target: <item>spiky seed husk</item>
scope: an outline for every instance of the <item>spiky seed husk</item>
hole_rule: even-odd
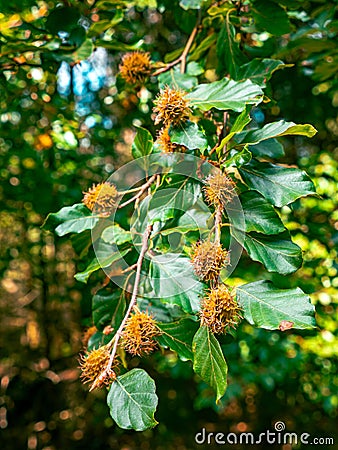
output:
[[[117,198],[118,196],[118,192],[114,184],[107,182],[103,182],[105,183],[94,184],[87,192],[83,192],[84,195],[82,201],[92,212],[95,208],[95,213],[102,215],[109,215],[113,210],[116,205]]]
[[[177,125],[182,122],[186,121],[189,117],[191,112],[188,101],[185,97],[186,93],[183,91],[166,87],[165,89],[160,91],[160,93],[154,102],[155,106],[153,109],[155,116],[154,123],[158,124],[162,122],[166,126],[171,125],[169,124]]]
[[[157,142],[164,153],[172,153],[176,151],[181,151],[185,150],[185,147],[178,144],[172,142],[169,134],[170,124],[160,129],[157,138]]]
[[[212,204],[216,207],[225,207],[227,203],[229,203],[236,194],[235,187],[236,186],[234,182],[231,178],[220,172],[218,172],[214,175],[209,175],[204,182],[205,184],[203,188],[206,198],[209,204]]]
[[[208,327],[212,333],[220,334],[226,332],[230,328],[236,326],[241,318],[240,311],[241,310],[237,302],[235,297],[225,285],[221,285],[214,289],[210,289],[206,296],[203,300],[200,315],[201,321],[201,325],[204,325]]]
[[[128,319],[122,335],[122,345],[125,350],[133,356],[142,356],[151,353],[156,348],[157,344],[154,337],[160,334],[160,331],[156,325],[156,323],[152,316],[145,312],[135,311]]]
[[[221,269],[226,265],[230,264],[229,252],[223,249],[221,244],[215,242],[207,241],[202,242],[198,242],[194,245],[193,249],[193,253],[191,259],[196,275],[201,279],[205,281],[215,281],[218,279]]]
[[[122,61],[119,67],[121,77],[129,84],[143,84],[150,75],[151,67],[151,62],[149,53],[138,51],[126,53],[122,58]]]
[[[87,355],[80,355],[80,367],[82,372],[80,377],[83,383],[91,383],[91,387],[90,390],[108,385],[116,379],[116,370],[119,362],[115,359],[113,362],[112,368],[108,371],[106,370],[110,357],[110,353],[107,346],[103,346],[89,352]]]
[[[82,339],[83,346],[86,348],[91,337],[92,336],[98,331],[96,327],[97,326],[92,326],[88,328],[84,331],[84,333]]]

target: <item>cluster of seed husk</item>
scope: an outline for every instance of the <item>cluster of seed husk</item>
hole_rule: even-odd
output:
[[[89,341],[92,336],[98,331],[96,327],[97,326],[92,326],[88,328],[84,331],[84,333],[82,339],[82,341],[84,348],[87,348],[88,344]]]
[[[172,153],[176,151],[180,151],[181,152],[187,149],[183,146],[172,142],[169,133],[170,125],[168,125],[160,129],[157,138],[157,142],[161,149],[163,153]]]
[[[164,127],[171,125],[178,125],[185,121],[189,118],[191,112],[188,101],[185,97],[186,93],[184,91],[172,88],[167,86],[161,91],[154,102],[155,104],[153,111],[155,115],[154,122],[156,124],[163,123]]]
[[[232,200],[236,193],[235,188],[235,184],[233,180],[229,177],[221,172],[217,172],[217,173],[213,175],[209,175],[204,182],[203,190],[205,194],[206,199],[208,203],[214,205],[215,207],[219,207],[223,208]]]
[[[207,241],[197,242],[193,247],[193,253],[191,257],[191,261],[193,265],[194,270],[197,276],[201,279],[205,281],[209,281],[214,282],[218,279],[221,269],[226,265],[230,263],[229,254],[230,253],[223,249],[221,244],[216,242],[212,242],[208,240]]]
[[[121,77],[128,83],[136,85],[144,84],[146,80],[150,75],[152,63],[151,62],[149,53],[140,51],[126,53],[122,58],[122,61],[119,67]]]
[[[87,191],[82,193],[84,194],[82,201],[90,210],[96,213],[104,216],[112,213],[116,205],[118,197],[118,192],[114,184],[107,182],[95,184]]]
[[[114,360],[111,369],[107,370],[108,362],[109,364],[110,354],[109,350],[107,346],[103,346],[96,349],[92,350],[85,355],[80,355],[80,367],[82,372],[80,377],[84,383],[91,383],[90,391],[96,388],[100,388],[113,382],[116,378],[116,370],[118,366],[118,362],[116,358]]]
[[[153,317],[146,312],[142,312],[137,310],[131,314],[127,321],[122,334],[122,346],[128,353],[134,356],[141,356],[146,355],[155,350],[157,344],[154,338],[160,334],[160,331]]]
[[[202,306],[200,314],[201,324],[207,326],[212,333],[219,334],[227,332],[231,327],[235,328],[241,318],[240,311],[241,309],[237,302],[234,294],[230,291],[228,287],[223,284],[209,290],[202,302]]]

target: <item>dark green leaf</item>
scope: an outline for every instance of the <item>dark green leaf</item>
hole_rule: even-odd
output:
[[[103,241],[109,244],[113,244],[120,245],[124,243],[129,242],[132,240],[132,236],[130,231],[125,230],[117,224],[108,227],[104,229],[104,230],[101,237]]]
[[[204,285],[199,281],[193,272],[193,268],[189,259],[179,254],[167,253],[166,254],[155,256],[151,258],[150,269],[150,281],[153,287],[154,295],[167,303],[176,304],[189,314],[199,312],[202,292]]]
[[[256,156],[266,156],[272,158],[278,158],[284,156],[285,152],[283,146],[277,139],[271,138],[262,141],[254,145],[249,145],[249,149],[255,157]]]
[[[107,398],[107,403],[110,409],[111,416],[120,428],[125,429],[132,429],[136,431],[142,431],[154,427],[157,423],[154,417],[158,401],[158,398],[155,392],[155,382],[143,369],[134,369],[117,378],[111,386]]]
[[[225,393],[227,386],[227,365],[222,350],[218,341],[215,336],[211,333],[207,327],[203,326],[202,325],[194,336],[192,350],[193,348],[194,358],[193,367],[195,372],[216,391],[216,400],[218,401]]]
[[[46,29],[53,34],[57,34],[62,31],[66,32],[70,32],[74,28],[76,27],[80,18],[80,13],[77,8],[69,7],[60,7],[52,10],[47,18],[45,25]]]
[[[192,346],[193,338],[196,332],[199,327],[198,322],[193,321],[187,318],[185,318],[178,321],[169,323],[158,323],[159,328],[161,329],[162,333],[157,339],[160,345],[163,346],[168,347],[172,350],[177,352],[181,357],[191,360],[193,360]]]
[[[277,207],[281,207],[294,201],[299,198],[316,193],[314,185],[306,173],[299,169],[280,166],[269,163],[265,163],[252,160],[248,165],[242,166],[239,170],[242,177],[247,184],[253,189],[258,191],[268,200]]]
[[[262,59],[256,58],[248,63],[241,66],[237,71],[237,75],[236,80],[242,80],[249,79],[257,84],[262,87],[266,87],[266,82],[270,79],[275,71],[293,66],[293,64],[284,64],[282,61],[273,59]]]
[[[207,111],[213,108],[221,110],[227,110],[229,109],[238,112],[240,112],[244,110],[247,104],[251,104],[256,105],[261,102],[263,93],[260,87],[249,80],[242,82],[238,82],[225,78],[221,80],[207,84],[198,85],[192,92],[187,94],[186,98],[190,100],[191,105],[197,107],[203,111]]]
[[[44,228],[50,230],[54,230],[59,236],[63,236],[69,233],[80,233],[85,230],[89,230],[93,229],[96,224],[99,220],[99,218],[92,215],[91,211],[83,204],[75,204],[68,207],[64,207],[56,213],[50,213],[47,217],[43,225]]]
[[[178,126],[180,127],[171,128],[169,134],[172,142],[178,144],[183,145],[189,149],[199,149],[202,151],[206,149],[208,145],[208,142],[204,133],[198,126],[195,122],[187,122]]]
[[[227,14],[217,40],[216,49],[218,60],[218,72],[223,76],[228,73],[233,79],[238,79],[238,73],[240,66],[246,63],[247,59],[240,49],[238,40],[236,38],[236,32],[235,27],[231,24],[229,14]]]
[[[271,204],[262,196],[258,192],[250,190],[240,194],[239,198],[244,212],[246,230],[242,230],[248,232],[254,231],[268,235],[281,233],[285,228],[280,218]]]
[[[108,287],[105,288],[101,289],[93,296],[92,305],[92,312],[93,322],[95,326],[99,329],[103,329],[107,325],[111,325],[116,332],[124,316],[125,308],[126,304],[123,292],[124,291],[114,290],[113,291]]]
[[[294,328],[303,329],[314,328],[316,324],[314,316],[315,311],[314,307],[311,303],[309,296],[304,293],[300,288],[288,289],[286,290],[277,288],[269,281],[258,281],[256,282],[240,286],[236,289],[238,301],[243,310],[244,317],[249,323],[258,327],[269,329],[278,329],[281,325],[281,321],[288,321],[292,322]]]
[[[152,151],[153,147],[153,138],[150,132],[142,127],[138,127],[136,135],[134,141],[132,145],[132,154],[135,159],[149,155]]]
[[[277,235],[265,235],[261,233],[252,232],[246,234],[244,246],[252,260],[261,262],[269,272],[277,272],[284,275],[292,273],[299,269],[302,263],[302,252],[299,246],[291,241],[288,232],[281,233]],[[236,240],[237,231],[233,229],[232,233]],[[238,237],[238,242],[241,242]]]
[[[279,36],[290,32],[290,24],[287,13],[282,7],[275,3],[271,1],[259,0],[255,0],[251,5],[251,11],[255,21],[256,27],[260,30],[267,31],[273,35]]]

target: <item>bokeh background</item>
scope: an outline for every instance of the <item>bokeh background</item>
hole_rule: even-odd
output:
[[[77,253],[77,242],[59,238],[40,228],[48,213],[81,200],[83,190],[107,178],[113,171],[131,158],[130,149],[135,125],[142,125],[153,131],[149,113],[157,86],[155,81],[146,88],[138,89],[125,85],[117,76],[120,58],[126,47],[99,46],[89,59],[79,63],[52,58],[36,62],[22,46],[25,61],[10,56],[23,45],[15,31],[18,21],[34,16],[29,23],[38,26],[41,19],[57,2],[0,2],[0,40],[2,45],[0,85],[0,244],[0,379],[0,450],[24,449],[59,450],[64,449],[183,450],[195,448],[194,435],[203,427],[210,431],[228,432],[273,430],[274,421],[283,420],[287,430],[337,438],[337,292],[338,282],[337,267],[338,215],[337,211],[338,161],[337,77],[338,61],[335,45],[338,28],[334,2],[314,1],[303,2],[307,17],[298,17],[297,27],[288,37],[272,41],[247,34],[253,55],[273,55],[294,65],[273,75],[270,91],[274,101],[255,111],[256,123],[281,119],[314,125],[319,133],[312,139],[284,139],[286,155],[280,162],[298,165],[309,173],[316,185],[318,196],[299,200],[290,208],[282,208],[282,214],[295,241],[304,250],[304,266],[287,280],[277,274],[266,274],[259,265],[244,257],[232,276],[234,285],[267,276],[280,286],[300,286],[316,305],[318,329],[310,332],[272,332],[255,329],[245,322],[239,327],[236,340],[230,337],[222,342],[229,365],[229,389],[220,404],[215,406],[213,392],[194,375],[190,363],[182,363],[174,353],[149,357],[141,363],[156,381],[160,402],[156,418],[161,423],[154,430],[138,433],[118,429],[110,418],[103,391],[89,393],[79,380],[78,358],[85,328],[90,326],[91,289],[74,280],[74,273],[83,268],[82,256]],[[188,33],[184,15],[167,2],[145,1],[136,2],[127,15],[128,27],[120,28],[117,38],[128,46],[142,39],[155,59],[183,46]],[[290,450],[291,445],[275,447]],[[91,18],[100,25],[100,18]]]

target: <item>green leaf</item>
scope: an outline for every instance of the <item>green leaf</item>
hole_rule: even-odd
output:
[[[248,144],[253,145],[265,140],[272,138],[289,135],[300,135],[309,137],[313,137],[318,131],[311,125],[307,124],[296,124],[292,122],[285,122],[284,119],[276,122],[270,123],[266,125],[260,129],[253,129],[246,131],[244,131],[236,135],[234,139],[236,143],[241,144]]]
[[[186,177],[183,182],[179,181],[176,188],[175,184],[171,184],[164,188],[156,191],[149,202],[147,215],[150,222],[151,223],[158,221],[164,222],[172,218],[177,218],[182,215],[198,201],[200,194],[200,184]]]
[[[93,296],[92,303],[92,311],[93,323],[99,330],[104,328],[107,325],[111,325],[114,329],[116,331],[121,323],[124,315],[126,304],[123,291],[116,290],[112,290],[109,286],[105,288],[101,289]]]
[[[243,309],[244,318],[251,324],[261,328],[272,330],[280,327],[282,321],[289,321],[293,323],[293,328],[306,329],[317,327],[314,316],[315,311],[314,307],[311,303],[309,296],[304,293],[300,288],[288,289],[286,290],[277,288],[269,281],[258,281],[253,283],[247,284],[236,288],[237,296],[240,305]]]
[[[107,403],[110,409],[111,416],[120,428],[125,429],[132,429],[136,431],[142,431],[155,426],[159,423],[155,420],[154,415],[158,402],[158,398],[155,392],[155,382],[144,370],[136,368],[118,377],[111,386],[107,398]]]
[[[158,78],[159,84],[159,88],[163,89],[166,85],[176,89],[189,90],[198,85],[198,79],[190,74],[184,73],[185,74],[180,73],[179,69],[175,70],[176,69],[171,69],[171,70],[162,74]]]
[[[184,10],[195,9],[201,9],[202,3],[205,1],[203,0],[180,0],[180,5]]]
[[[251,153],[247,148],[248,147],[244,147],[241,151],[238,151],[234,149],[231,150],[226,160],[222,163],[221,167],[229,167],[233,166],[240,167],[243,165],[248,164],[252,158],[252,154]]]
[[[213,34],[210,34],[204,39],[202,41],[192,52],[189,57],[189,61],[200,61],[200,60],[205,52],[209,50],[215,43],[217,40],[217,34],[215,33],[211,33]]]
[[[80,18],[80,13],[78,9],[71,7],[59,7],[61,8],[56,8],[51,11],[47,18],[45,25],[46,29],[53,34],[57,34],[62,31],[66,32],[70,32],[74,28],[76,27]]]
[[[104,230],[101,237],[103,241],[109,244],[113,244],[120,245],[124,243],[129,242],[132,240],[132,236],[130,231],[125,230],[117,224],[108,227],[104,229]]]
[[[74,277],[78,281],[83,283],[87,283],[88,279],[92,273],[100,269],[103,269],[108,267],[112,264],[125,256],[131,249],[127,249],[122,251],[117,249],[115,246],[111,246],[107,244],[105,244],[107,247],[102,248],[101,251],[97,251],[97,256],[90,263],[84,271],[76,273]]]
[[[137,132],[134,141],[132,145],[132,154],[135,159],[146,156],[150,154],[151,154],[153,147],[153,138],[150,132],[147,130],[141,127],[137,127]]]
[[[187,318],[185,318],[178,321],[169,323],[158,323],[159,328],[161,329],[162,333],[157,339],[161,346],[168,347],[172,350],[176,352],[182,357],[186,359],[193,360],[192,346],[193,338],[196,332],[199,327],[198,323]]]
[[[250,123],[251,119],[249,113],[249,107],[246,107],[240,114],[236,119],[230,131],[222,140],[220,144],[215,150],[218,152],[232,139],[234,135],[242,131],[246,125]]]
[[[242,82],[238,82],[225,78],[221,80],[207,84],[199,85],[191,92],[186,95],[186,98],[190,100],[191,105],[196,107],[203,111],[207,111],[213,108],[221,110],[228,110],[228,109],[239,112],[243,111],[247,104],[258,105],[262,100],[263,92],[260,87],[249,80]]]
[[[211,333],[207,327],[201,326],[194,337],[192,347],[194,355],[193,370],[216,391],[216,401],[218,401],[225,393],[227,386],[227,365],[222,350],[218,341],[215,336]]]
[[[236,80],[242,80],[249,79],[257,84],[262,87],[266,87],[266,82],[270,79],[275,71],[293,66],[293,64],[284,64],[283,61],[272,59],[264,59],[256,58],[249,62],[250,63],[245,64],[238,68],[236,76]]]
[[[249,145],[249,149],[255,157],[256,156],[266,156],[272,158],[278,158],[284,156],[285,152],[283,146],[277,139],[271,138],[262,141],[254,145]]]
[[[218,60],[218,71],[221,75],[225,75],[227,72],[234,79],[238,79],[238,72],[240,67],[247,62],[247,59],[240,49],[238,40],[236,38],[236,31],[235,27],[231,24],[230,20],[230,16],[231,15],[227,14],[217,40],[216,48],[216,52]]]
[[[85,230],[92,230],[100,218],[93,216],[91,211],[83,204],[75,204],[68,207],[64,207],[56,213],[50,213],[47,217],[42,227],[49,230],[55,230],[58,236],[63,236],[69,233],[80,233]]]
[[[186,313],[193,314],[200,310],[200,303],[204,285],[198,280],[193,271],[192,265],[189,259],[179,254],[168,253],[151,257],[149,277],[153,288],[153,295],[167,303],[179,305]]]
[[[170,129],[169,134],[172,142],[181,145],[183,145],[189,149],[193,150],[195,149],[199,149],[202,151],[206,149],[208,145],[207,139],[203,131],[199,128],[197,124],[193,122],[187,122],[177,127]]]
[[[263,31],[267,31],[273,35],[278,36],[289,33],[290,29],[290,24],[287,13],[281,6],[271,1],[259,0],[255,0],[251,5],[251,11],[257,28]]]
[[[240,194],[239,198],[243,209],[245,221],[246,232],[250,232],[253,231],[266,234],[267,235],[280,233],[285,230],[285,228],[280,218],[271,204],[262,196],[258,192],[250,190]],[[232,207],[229,204],[229,209]]]
[[[281,233],[277,235],[265,235],[261,233],[252,232],[246,234],[245,239],[244,246],[250,257],[250,258],[263,264],[269,272],[276,272],[284,275],[292,273],[299,269],[302,263],[302,252],[299,246],[291,241],[288,232]],[[232,230],[232,234],[239,243],[241,242],[240,238],[236,238],[237,234],[237,230]]]
[[[282,207],[292,202],[301,197],[309,195],[315,194],[315,188],[312,182],[306,173],[299,169],[280,166],[269,163],[265,163],[252,160],[249,164],[241,167],[239,171],[244,181],[253,189],[258,191],[268,200],[277,207]]]

